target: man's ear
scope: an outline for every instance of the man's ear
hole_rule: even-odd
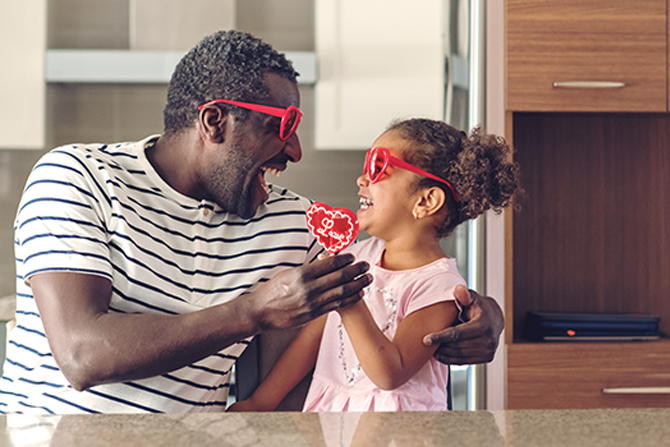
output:
[[[215,105],[205,106],[199,111],[198,120],[198,127],[202,138],[213,143],[221,144],[225,140],[226,128],[230,120],[229,114],[225,113]]]
[[[431,216],[439,212],[445,203],[446,199],[446,194],[440,187],[431,187],[429,188],[425,188],[418,192],[418,196],[413,211],[414,216],[419,219]]]

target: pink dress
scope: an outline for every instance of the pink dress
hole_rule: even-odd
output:
[[[408,381],[396,389],[387,391],[378,388],[366,375],[362,369],[338,314],[332,311],[328,316],[320,347],[313,379],[303,408],[305,412],[376,411],[440,411],[447,410],[448,367],[432,358]],[[440,302],[454,299],[453,290],[457,284],[466,284],[457,269],[455,259],[443,258],[420,268],[402,271],[392,271],[381,268],[379,264],[384,248],[384,241],[374,237],[348,247],[347,251],[355,254],[357,259],[370,261],[374,282],[366,289],[364,299],[376,322],[389,339],[393,339],[399,322],[409,314],[424,307]]]

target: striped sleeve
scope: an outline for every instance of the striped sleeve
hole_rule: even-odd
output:
[[[35,167],[29,176],[19,208],[16,223],[17,255],[21,260],[22,272],[16,272],[28,282],[31,275],[47,271],[66,271],[92,274],[112,278],[112,268],[109,261],[107,215],[109,215],[111,199],[106,194],[104,179],[100,174],[95,178],[90,168],[81,161],[79,153],[54,150],[45,156]],[[99,191],[96,197],[89,191]]]

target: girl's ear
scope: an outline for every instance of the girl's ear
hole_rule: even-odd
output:
[[[202,108],[199,113],[198,118],[198,126],[201,137],[213,143],[221,144],[224,141],[226,128],[230,119],[228,114],[224,113],[219,108],[213,105]]]
[[[432,187],[421,190],[419,193],[413,209],[413,214],[417,220],[419,219],[431,216],[439,212],[445,203],[446,199],[445,192],[439,187]]]

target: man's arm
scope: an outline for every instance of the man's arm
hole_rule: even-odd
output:
[[[498,345],[500,335],[504,327],[504,317],[501,309],[494,299],[487,297],[482,297],[472,290],[468,291],[464,286],[457,286],[455,293],[456,298],[464,309],[460,316],[465,322],[436,333],[427,334],[423,343],[427,345],[441,344],[435,353],[436,359],[443,363],[459,365],[485,363],[492,361]]]
[[[282,272],[250,293],[229,302],[191,313],[175,315],[109,313],[112,285],[108,278],[77,273],[52,272],[36,274],[30,278],[32,289],[54,357],[65,376],[75,389],[83,390],[95,385],[151,377],[183,367],[217,352],[233,343],[266,330],[281,329],[299,326],[325,313],[360,300],[362,289],[371,282],[366,262],[353,264],[354,258],[350,255],[341,255]]]

